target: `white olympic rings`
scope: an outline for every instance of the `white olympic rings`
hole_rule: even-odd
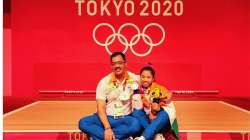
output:
[[[141,34],[140,30],[135,24],[131,23],[126,23],[120,26],[120,27],[117,32],[115,30],[113,26],[108,23],[101,23],[97,25],[96,25],[93,31],[92,35],[95,42],[96,43],[101,46],[104,46],[107,52],[111,55],[112,53],[109,48],[109,44],[110,45],[115,41],[116,37],[117,37],[120,43],[125,46],[125,49],[121,52],[126,53],[129,47],[130,49],[134,55],[139,56],[141,57],[146,56],[151,52],[154,46],[158,46],[159,45],[164,41],[165,37],[165,31],[163,27],[160,24],[156,23],[150,23],[145,26],[142,31],[142,33]],[[112,31],[113,33],[107,37],[104,43],[101,42],[96,39],[96,30],[100,28],[101,26],[105,26],[109,27]],[[152,38],[148,35],[146,33],[147,29],[151,27],[157,27],[161,30],[162,34],[162,37],[160,41],[156,43],[153,43]],[[140,40],[140,38],[141,36],[143,40],[149,47],[149,49],[144,53],[139,53],[134,50],[133,46],[137,44]],[[137,33],[136,35],[132,36],[131,40],[129,42],[128,40],[125,36],[121,34],[121,31],[126,27],[127,27],[130,26],[136,29]]]

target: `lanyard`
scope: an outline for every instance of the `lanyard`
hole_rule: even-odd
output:
[[[123,91],[124,91],[127,83],[127,79],[125,77],[121,83],[122,87],[123,85]],[[117,83],[120,81],[117,80],[115,81],[113,81],[113,83],[116,89],[117,88],[118,88],[120,84]]]

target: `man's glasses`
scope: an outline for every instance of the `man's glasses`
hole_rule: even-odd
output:
[[[113,66],[117,65],[121,65],[125,63],[124,61],[119,61],[115,62],[111,62],[112,67]]]

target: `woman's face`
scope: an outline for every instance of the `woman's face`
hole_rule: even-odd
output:
[[[146,70],[145,70],[141,73],[140,78],[140,80],[142,87],[146,88],[150,87],[152,83],[154,80],[153,76],[151,72],[152,71]]]

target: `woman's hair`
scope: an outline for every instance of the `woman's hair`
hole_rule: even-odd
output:
[[[140,71],[140,76],[142,73],[142,72],[146,70],[146,71],[150,71],[150,73],[151,73],[153,78],[155,78],[155,70],[153,68],[151,63],[148,63],[147,65],[143,67]]]

